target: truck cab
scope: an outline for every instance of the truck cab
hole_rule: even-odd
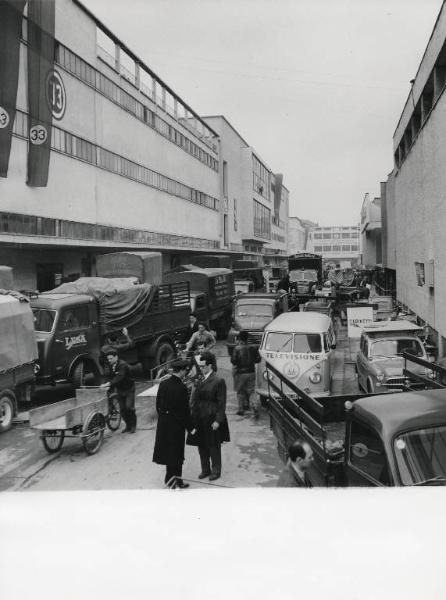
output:
[[[101,371],[99,361],[101,343],[99,329],[99,317],[96,303],[93,298],[87,295],[65,294],[54,294],[46,293],[32,299],[31,304],[34,316],[39,359],[39,370],[37,378],[38,383],[54,385],[59,382],[73,380],[79,385],[88,371],[95,379]]]
[[[232,319],[232,323],[227,340],[227,347],[230,357],[237,342],[237,338],[241,330],[248,331],[250,343],[260,344],[264,328],[269,323],[280,314],[288,311],[288,295],[284,292],[279,292],[275,293],[248,293],[239,295],[233,302]]]

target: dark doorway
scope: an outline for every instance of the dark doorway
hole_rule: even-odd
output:
[[[38,292],[42,292],[50,290],[54,288],[61,283],[63,276],[63,263],[50,263],[46,264],[36,264],[37,286]]]

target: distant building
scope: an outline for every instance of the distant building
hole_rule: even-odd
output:
[[[372,268],[378,266],[382,266],[382,236],[381,207],[381,198],[375,198],[371,200],[369,194],[366,192],[363,202],[361,212],[361,222],[360,226],[361,240],[361,262],[365,267]]]
[[[343,267],[350,267],[358,264],[360,256],[359,243],[359,225],[354,226],[345,226],[315,227],[310,230],[307,245],[307,251],[322,255],[324,262],[329,263]]]
[[[288,222],[288,254],[290,255],[305,251],[306,247],[307,235],[307,229],[302,222],[301,218],[295,217],[289,217]]]

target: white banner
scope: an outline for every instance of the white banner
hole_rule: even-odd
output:
[[[362,328],[372,325],[373,321],[373,306],[359,306],[357,307],[347,307],[348,336],[350,338],[358,338],[361,336]]]

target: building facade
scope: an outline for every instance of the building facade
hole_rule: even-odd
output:
[[[382,234],[381,211],[381,198],[374,197],[372,200],[367,192],[364,198],[361,210],[360,237],[361,263],[366,267],[371,268],[382,265]]]
[[[397,299],[419,317],[419,321],[428,325],[439,348],[440,356],[446,352],[446,314],[444,310],[446,298],[446,246],[444,235],[446,227],[446,173],[444,166],[446,159],[446,96],[445,92],[446,76],[446,8],[443,4],[414,80],[408,97],[394,134],[394,167],[385,184],[385,199],[383,247],[384,267],[396,270]]]
[[[359,225],[353,226],[343,226],[315,227],[311,229],[308,236],[307,251],[322,255],[324,262],[344,268],[353,266],[358,264],[360,259],[359,238]]]
[[[307,229],[302,222],[301,218],[295,217],[289,217],[288,224],[288,255],[304,252],[306,248],[307,234]]]

